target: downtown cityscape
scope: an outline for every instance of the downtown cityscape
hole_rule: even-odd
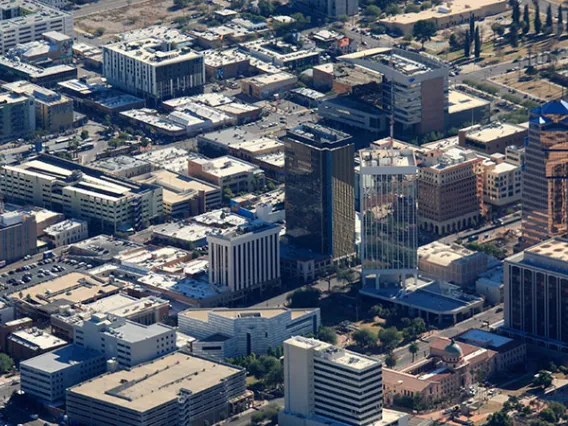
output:
[[[568,91],[568,1],[551,0],[0,0],[0,426],[545,426],[568,425]]]

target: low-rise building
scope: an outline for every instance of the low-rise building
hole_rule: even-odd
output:
[[[146,161],[134,157],[123,155],[101,159],[90,163],[91,166],[117,176],[126,178],[130,178],[151,172],[152,168],[152,164]]]
[[[240,48],[244,50],[254,57],[267,62],[270,62],[277,66],[287,68],[293,70],[303,67],[317,65],[319,62],[320,49],[302,49],[280,40],[267,41],[263,39],[260,39],[241,44]]]
[[[449,245],[439,242],[434,242],[418,248],[418,266],[420,271],[431,277],[450,282],[462,286],[472,286],[480,274],[487,271],[488,263],[487,255],[481,252],[476,252],[455,244]]]
[[[276,74],[264,74],[257,76],[244,79],[240,81],[242,93],[247,96],[258,99],[269,99],[274,96],[292,89],[296,85],[297,79],[295,75],[285,72],[281,72]]]
[[[0,351],[7,352],[8,338],[11,334],[17,331],[21,330],[30,329],[32,328],[33,320],[30,318],[26,317],[18,319],[13,319],[14,310],[15,309],[11,308],[12,312],[12,319],[2,323],[0,326]]]
[[[25,330],[14,331],[7,339],[7,344],[6,353],[15,360],[19,362],[20,361],[35,357],[47,352],[51,351],[68,344],[68,342],[52,335],[45,331],[36,329],[23,329]]]
[[[0,215],[0,259],[10,263],[18,260],[29,254],[34,254],[37,249],[37,230],[35,217],[21,212],[8,212]]]
[[[285,191],[282,187],[275,190],[260,195],[246,194],[236,197],[231,200],[231,211],[251,220],[258,220],[269,223],[273,223],[280,222],[285,220],[285,211],[284,207],[285,195]]]
[[[250,56],[235,48],[221,51],[215,50],[209,50],[204,52],[204,57],[206,76],[209,81],[215,81],[235,78],[239,76],[248,74],[250,67]]]
[[[75,219],[67,219],[45,229],[45,234],[47,239],[53,246],[57,247],[78,242],[88,238],[88,224],[86,221]]]
[[[242,403],[250,398],[246,392],[246,370],[226,364],[177,352],[131,369],[109,373],[71,388],[67,392],[67,413],[71,422],[92,426],[107,426],[111,424],[146,426],[164,426],[174,424],[181,426],[214,424],[249,407]]]
[[[51,405],[56,405],[64,403],[66,389],[72,386],[90,379],[106,371],[106,360],[103,354],[71,344],[24,361],[20,363],[21,389],[28,395]]]
[[[484,126],[480,125],[476,125],[464,128],[459,131],[459,145],[468,148],[490,155],[498,153],[505,154],[506,148],[512,145],[517,146],[524,146],[528,133],[528,128],[512,124],[495,122]]]
[[[54,91],[26,81],[18,81],[13,83],[9,83],[2,86],[4,89],[16,94],[29,96],[34,98],[35,112],[36,128],[53,132],[60,132],[72,127],[74,122],[74,114],[73,101],[69,98]]]
[[[262,170],[256,166],[247,162],[231,156],[226,156],[210,159],[200,155],[192,155],[188,161],[188,174],[193,177],[200,178],[221,188],[222,193],[227,187],[232,193],[247,192],[251,192],[264,186],[264,174]]]
[[[263,309],[237,309],[218,308],[214,309],[189,309],[178,314],[179,330],[198,339],[192,345],[192,352],[199,355],[212,356],[219,359],[231,358],[239,356],[245,356],[254,353],[258,355],[265,354],[269,348],[275,348],[279,346],[288,338],[299,335],[316,334],[320,324],[320,312],[318,308],[310,309],[269,308]]]
[[[75,335],[75,325],[94,315],[99,314],[128,319],[128,320],[145,325],[150,325],[162,321],[168,316],[169,310],[169,304],[167,301],[154,296],[143,297],[139,299],[123,293],[115,294],[86,304],[62,305],[58,311],[53,313],[50,318],[52,332],[57,336],[73,342]]]
[[[491,102],[487,100],[456,90],[449,90],[448,95],[448,103],[449,127],[459,129],[468,124],[473,125],[477,123],[490,118],[490,114]]]
[[[93,277],[85,273],[79,272],[71,272],[10,294],[7,296],[14,304],[18,313],[33,318],[49,318],[52,313],[58,311],[60,306],[81,303],[89,303],[94,301],[119,292],[120,286],[107,280]]]
[[[134,322],[122,317],[116,317],[111,314],[95,314],[74,326],[75,330],[74,341],[76,345],[103,353],[107,360],[115,359],[119,368],[130,368],[141,363],[150,361],[164,355],[177,350],[175,329],[160,323],[146,325]]]
[[[175,147],[169,147],[161,149],[145,152],[138,155],[134,158],[148,162],[152,165],[152,170],[156,170],[163,169],[183,175],[187,175],[189,153],[183,149]]]
[[[221,189],[217,186],[201,180],[179,174],[166,170],[156,170],[149,175],[151,176],[143,180],[148,183],[152,183],[163,187],[163,195],[164,215],[171,217],[187,217],[199,215],[213,209],[220,208],[222,204],[222,200]]]
[[[490,270],[480,275],[475,284],[475,290],[476,294],[483,296],[488,304],[497,305],[504,302],[504,274],[502,266],[498,267]]]

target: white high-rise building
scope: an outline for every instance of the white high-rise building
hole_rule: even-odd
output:
[[[233,292],[252,290],[267,285],[278,285],[280,281],[280,252],[279,235],[281,228],[277,225],[259,222],[240,227],[235,231],[224,234],[211,234],[207,237],[209,248],[209,281],[214,284],[226,286]]]
[[[417,167],[413,151],[405,149],[381,148],[372,150],[364,150],[360,152],[361,241],[360,256],[362,260],[364,286],[378,288],[404,283],[408,276],[417,276]]]
[[[407,414],[383,409],[382,365],[378,360],[325,343],[318,340],[301,337],[294,337],[284,342],[284,367],[285,409],[279,413],[279,426],[344,426],[408,426]]]

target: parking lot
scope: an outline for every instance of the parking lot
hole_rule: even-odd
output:
[[[85,270],[93,267],[83,262],[79,262],[69,259],[60,260],[60,258],[52,257],[52,258],[38,261],[29,264],[5,271],[0,274],[0,284],[4,287],[0,292],[1,295],[12,293],[38,284],[42,282],[51,280],[59,276],[78,270]]]

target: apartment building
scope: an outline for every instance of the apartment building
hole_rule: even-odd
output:
[[[2,18],[0,25],[0,54],[4,54],[10,49],[15,47],[20,44],[42,39],[42,35],[47,32],[54,31],[73,37],[73,19],[72,14],[54,8],[43,2],[32,0],[2,0],[0,3],[0,11]]]
[[[88,319],[75,325],[74,343],[79,346],[100,352],[105,355],[106,359],[116,359],[118,366],[122,368],[130,368],[141,363],[152,360],[176,350],[176,336],[175,329],[160,323],[148,325],[137,323],[121,317],[116,317],[111,314],[94,314]]]
[[[118,43],[103,46],[103,74],[111,85],[136,96],[146,98],[151,106],[155,106],[163,100],[201,92],[205,82],[205,70],[203,56],[185,47],[180,47],[170,40],[156,35],[144,38],[124,41]]]
[[[285,188],[286,233],[295,245],[336,259],[348,257],[354,253],[355,214],[354,203],[354,169],[353,165],[354,147],[352,138],[349,134],[316,124],[307,123],[287,131],[285,138],[286,183]]]
[[[395,48],[374,48],[346,55],[339,57],[341,61],[362,67],[382,74],[382,101],[380,106],[388,115],[393,114],[394,118],[394,131],[398,138],[408,140],[414,137],[437,131],[444,132],[449,118],[448,81],[449,71],[447,67],[439,61],[429,56],[407,50]]]
[[[525,148],[525,159],[523,167],[522,212],[522,221],[523,243],[525,247],[536,244],[550,237],[566,234],[568,228],[568,198],[566,194],[566,189],[568,182],[568,158],[565,147],[568,136],[568,126],[564,121],[568,116],[568,102],[561,100],[556,100],[547,103],[531,111],[529,123],[529,134]]]
[[[279,426],[305,426],[342,425],[346,424],[356,426],[408,426],[408,414],[383,409],[382,365],[378,360],[313,339],[301,337],[292,337],[284,342],[284,375],[285,407],[279,414]]]
[[[482,153],[490,155],[498,153],[505,154],[506,147],[513,146],[524,146],[525,140],[528,134],[528,128],[506,123],[497,123],[488,124],[484,126],[480,125],[476,125],[469,127],[460,130],[458,135],[459,139],[459,145],[468,148],[473,149]]]
[[[447,150],[435,149],[424,153],[421,158],[422,162],[419,171],[418,202],[420,227],[425,230],[440,235],[458,231],[472,226],[479,219],[483,205],[483,181],[482,164],[483,160],[472,151],[459,148],[451,148]]]
[[[275,348],[281,345],[284,341],[293,336],[312,334],[317,334],[321,322],[319,308],[307,309],[274,308],[258,309],[251,308],[241,309],[213,308],[215,309],[190,309],[179,313],[178,318],[179,329],[182,333],[190,335],[197,339],[192,345],[192,352],[198,355],[211,356],[222,359],[244,356],[254,353],[258,355],[266,354],[269,348]]]
[[[37,250],[37,232],[35,216],[17,212],[8,212],[0,215],[0,260],[5,260],[7,264],[16,261],[29,254],[34,254]]]
[[[516,335],[520,335],[529,343],[535,343],[564,351],[568,350],[568,328],[565,324],[568,320],[568,240],[564,238],[554,237],[511,256],[504,261],[504,290],[505,302],[504,309],[505,329]]]
[[[57,247],[78,242],[88,238],[88,224],[86,221],[74,219],[68,219],[46,228],[44,232],[47,240],[51,242],[53,246]]]
[[[60,132],[72,127],[74,122],[74,115],[73,100],[54,91],[26,81],[18,81],[13,83],[9,83],[2,86],[6,90],[19,95],[33,97],[35,106],[35,112],[36,128],[46,130],[52,132]]]
[[[24,361],[20,363],[20,370],[21,390],[30,396],[51,405],[57,405],[65,402],[65,393],[67,388],[90,379],[106,371],[106,358],[101,353],[71,344]]]
[[[221,192],[224,193],[227,187],[234,194],[242,192],[252,192],[257,189],[263,187],[265,178],[264,173],[260,168],[250,163],[229,155],[211,159],[197,154],[190,157],[188,161],[188,175],[192,177],[198,178],[215,185],[221,188]]]
[[[62,212],[67,216],[88,220],[91,230],[126,231],[139,228],[162,216],[162,188],[154,185],[144,184],[137,184],[129,180],[110,175],[93,168],[79,165],[77,163],[48,155],[40,154],[19,165],[5,165],[0,170],[1,191],[6,199],[24,203],[29,203]]]
[[[106,374],[68,389],[66,409],[71,423],[89,426],[168,426],[173,424],[181,426],[215,424],[247,408],[246,377],[245,370],[230,365],[177,352],[127,370],[123,370]]]
[[[279,285],[281,276],[279,257],[280,246],[279,235],[281,227],[274,224],[267,224],[260,222],[254,222],[227,233],[212,233],[207,236],[209,259],[209,281],[215,284],[228,287],[232,292],[245,294],[257,289],[262,292],[266,288]]]
[[[35,109],[34,98],[29,96],[6,92],[0,94],[0,142],[4,142],[30,136],[34,132],[36,128]]]

